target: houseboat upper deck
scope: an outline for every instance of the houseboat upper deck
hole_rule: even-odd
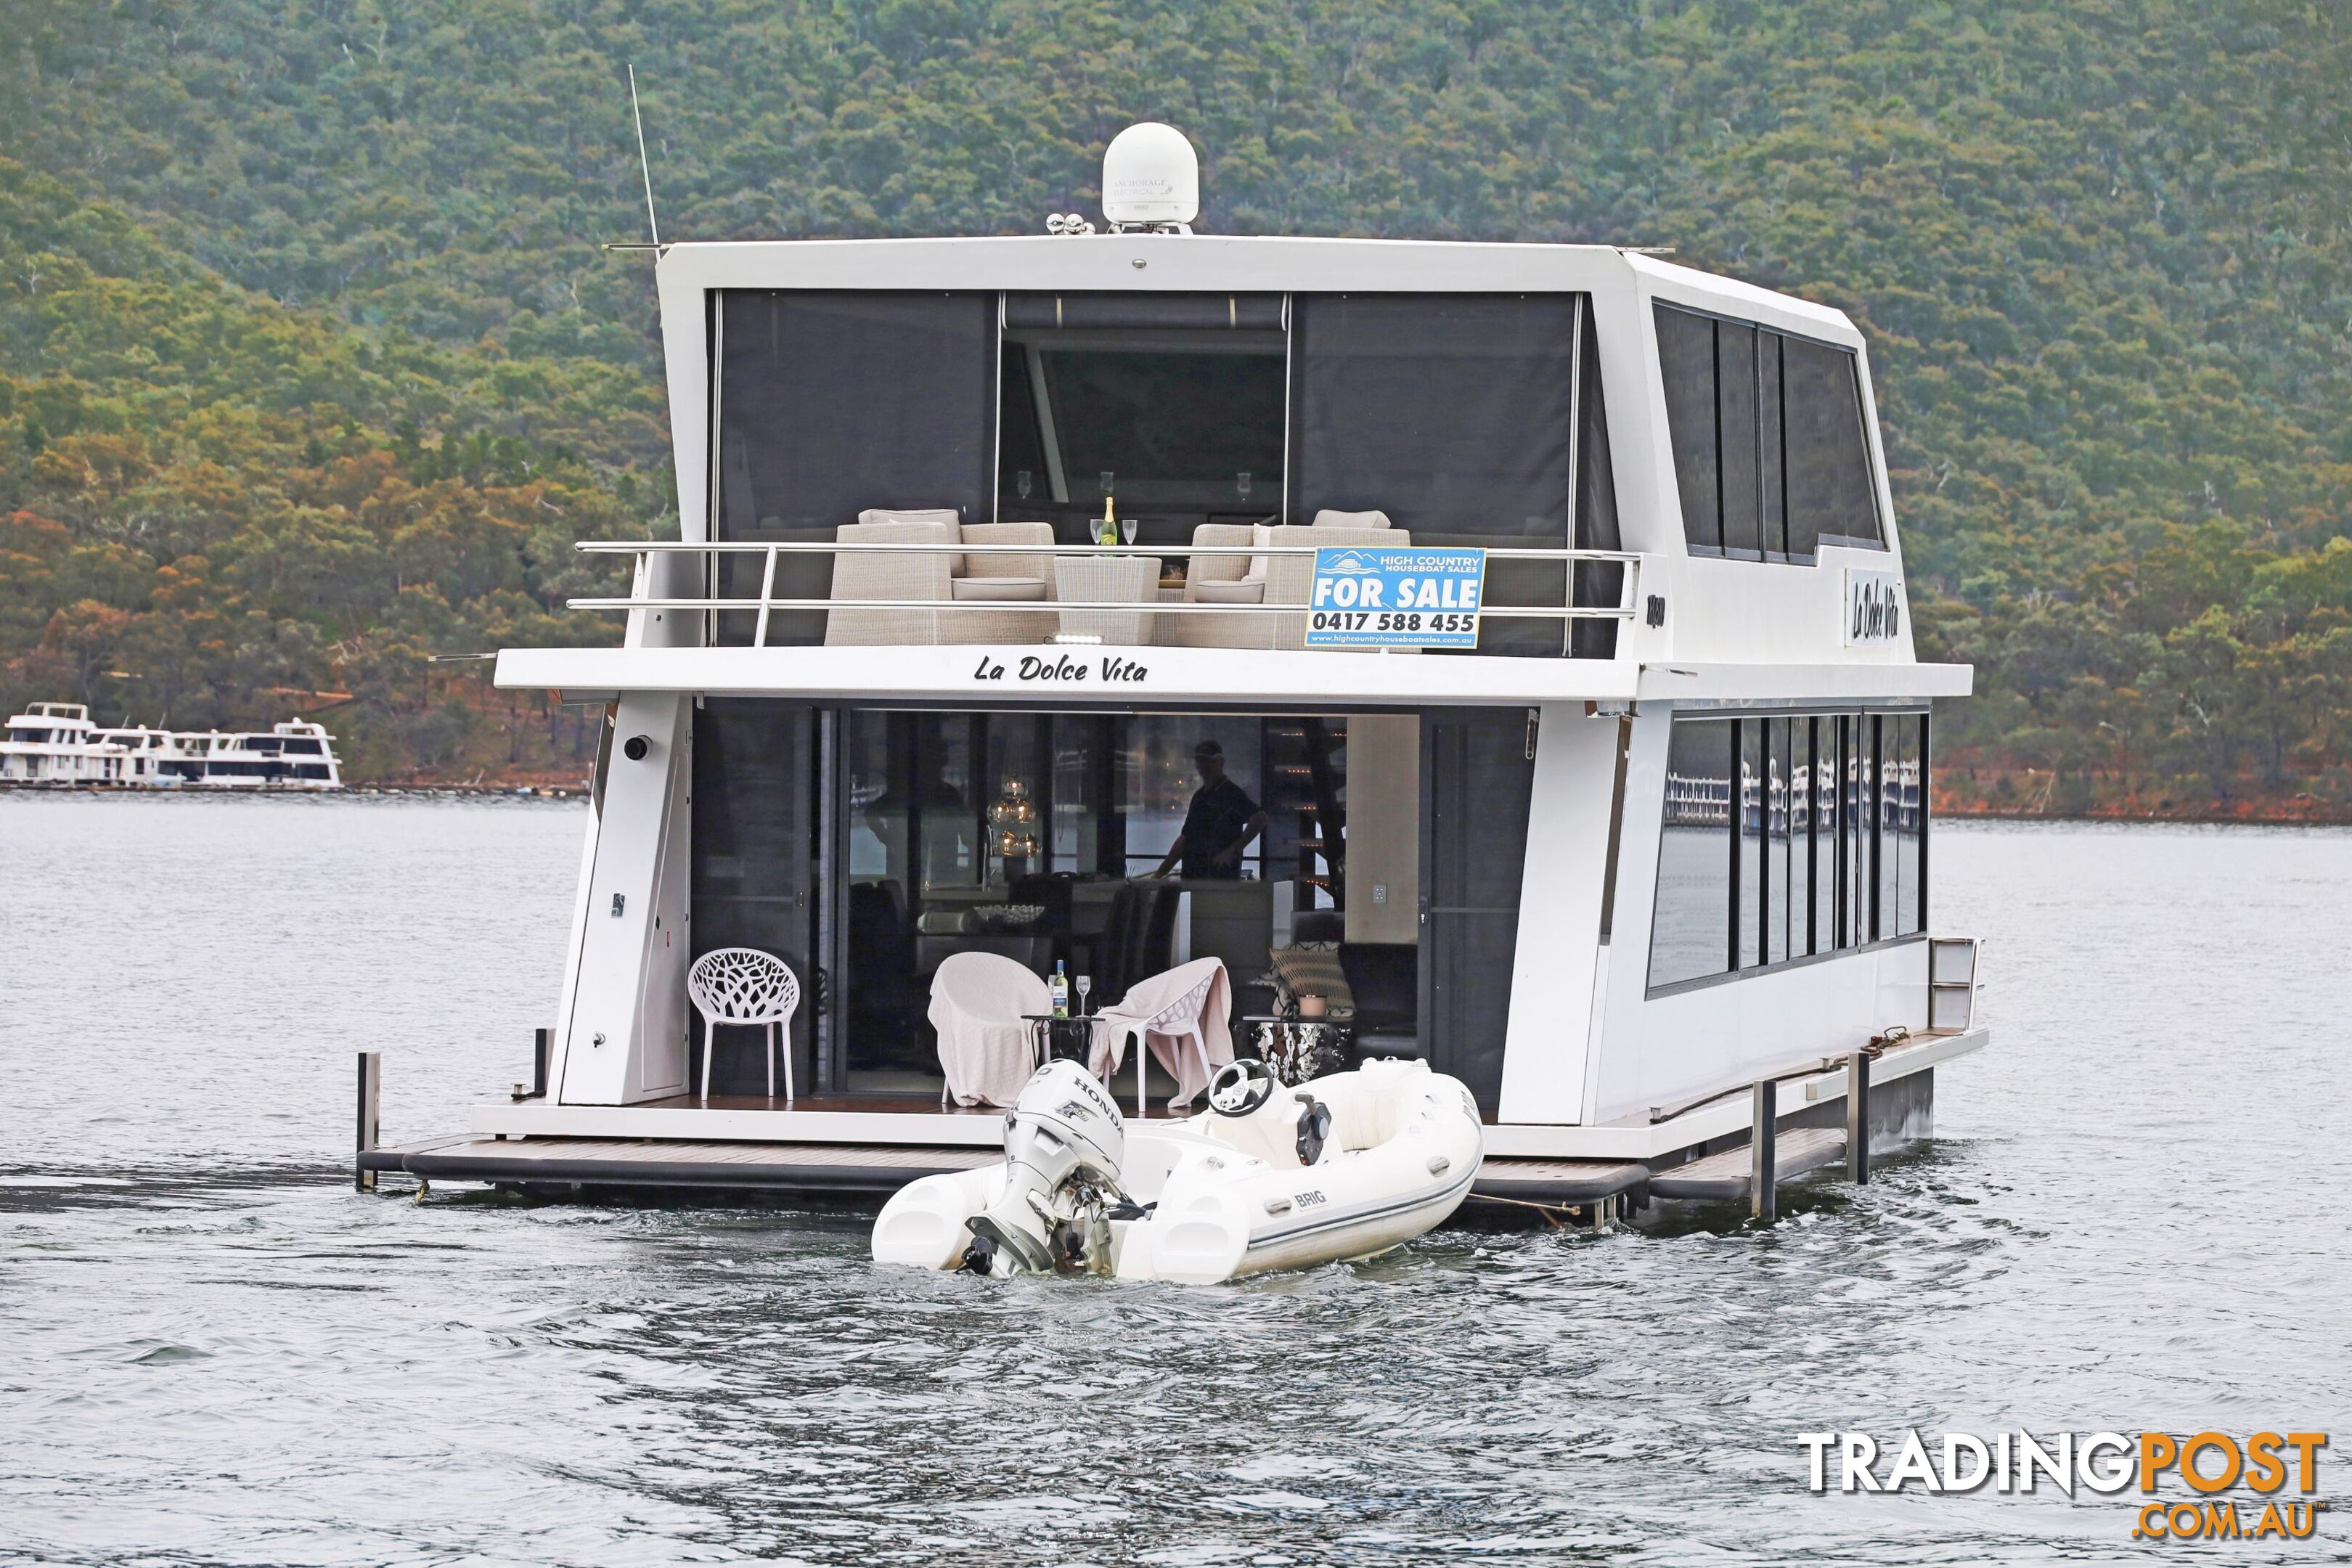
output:
[[[578,602],[626,616],[621,647],[505,651],[496,679],[606,709],[565,982],[533,1089],[476,1111],[467,1141],[362,1160],[427,1173],[625,1181],[629,1162],[684,1171],[723,1144],[788,1186],[853,1168],[879,1186],[995,1143],[1003,1093],[958,1066],[969,1017],[945,971],[975,953],[1032,981],[1086,974],[1097,1012],[1179,963],[1218,958],[1230,983],[1220,1028],[1242,1045],[1321,1009],[1347,1050],[1424,1056],[1475,1094],[1493,1159],[1673,1165],[1746,1133],[1748,1085],[1782,1079],[1796,1118],[1835,1119],[1847,1053],[1881,1043],[1880,1139],[1927,1129],[1934,1064],[1975,1047],[1972,946],[1929,938],[1930,700],[1968,691],[1969,669],[1916,662],[1863,338],[1832,309],[1612,247],[1206,237],[1161,229],[1030,237],[671,244],[656,264],[682,527],[678,542],[582,546],[635,557],[628,594]],[[782,1031],[790,1092],[772,1092],[767,1027],[705,1027],[688,983],[698,957],[735,947],[773,955],[798,997]],[[650,1140],[604,1175],[586,1140]],[[1000,1002],[1005,1029],[1042,1008]]]

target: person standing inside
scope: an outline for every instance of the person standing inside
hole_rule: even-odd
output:
[[[1266,817],[1257,804],[1226,774],[1222,743],[1213,738],[1202,741],[1194,750],[1195,767],[1203,783],[1192,798],[1182,829],[1152,877],[1165,877],[1177,868],[1183,878],[1235,879],[1240,875],[1244,853],[1266,826]]]

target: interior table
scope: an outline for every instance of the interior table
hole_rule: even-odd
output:
[[[1159,603],[1160,558],[1125,554],[1055,557],[1056,599],[1064,601],[1150,605]],[[1065,636],[1095,636],[1107,645],[1147,646],[1150,643],[1155,617],[1151,612],[1062,610],[1059,614],[1060,630]]]

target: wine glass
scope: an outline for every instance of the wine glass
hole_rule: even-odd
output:
[[[1239,499],[1245,502],[1249,498],[1253,486],[1253,473],[1249,471],[1236,471],[1235,485]]]
[[[1119,528],[1126,544],[1131,547],[1135,542],[1139,520],[1133,517],[1120,519]]]
[[[1019,499],[1025,500],[1030,497],[1033,488],[1033,472],[1029,470],[1018,470],[1015,477],[1016,489]]]
[[[1079,1003],[1079,1016],[1083,1017],[1088,1016],[1088,998],[1091,989],[1091,975],[1082,973],[1076,978],[1076,984]]]

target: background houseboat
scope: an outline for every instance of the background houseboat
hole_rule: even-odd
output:
[[[8,720],[5,742],[0,740],[0,784],[98,785],[151,787],[338,789],[343,786],[331,737],[321,724],[308,721],[282,721],[268,731],[176,731],[143,726],[103,727],[94,724],[83,704],[37,702]]]
[[[970,952],[1091,978],[1097,1009],[1176,962],[1223,959],[1235,1037],[1300,994],[1349,1007],[1357,1054],[1419,1054],[1471,1088],[1487,1128],[1481,1191],[1566,1203],[1723,1189],[1703,1158],[1780,1125],[1796,1163],[1838,1159],[1851,1054],[1872,1046],[1877,1088],[1859,1131],[1882,1144],[1930,1129],[1935,1067],[1975,1047],[1972,943],[1930,938],[1930,700],[1968,691],[1969,669],[1916,662],[1863,339],[1837,310],[1612,247],[1205,237],[1161,225],[1038,237],[671,244],[657,261],[683,539],[632,546],[628,595],[578,603],[627,616],[624,647],[504,652],[497,679],[606,710],[565,978],[530,1088],[475,1112],[467,1134],[389,1151],[362,1131],[362,1168],[521,1183],[876,1188],[993,1157],[1001,1114],[948,1105],[933,1005],[942,963]],[[1329,648],[1310,603],[1320,546],[1484,552],[1486,597],[1466,647]],[[768,1090],[767,1029],[718,1027],[709,1064],[687,980],[698,955],[737,946],[775,954],[794,976],[789,1100]],[[1223,779],[1257,819],[1245,842],[1178,846],[1189,812]]]

